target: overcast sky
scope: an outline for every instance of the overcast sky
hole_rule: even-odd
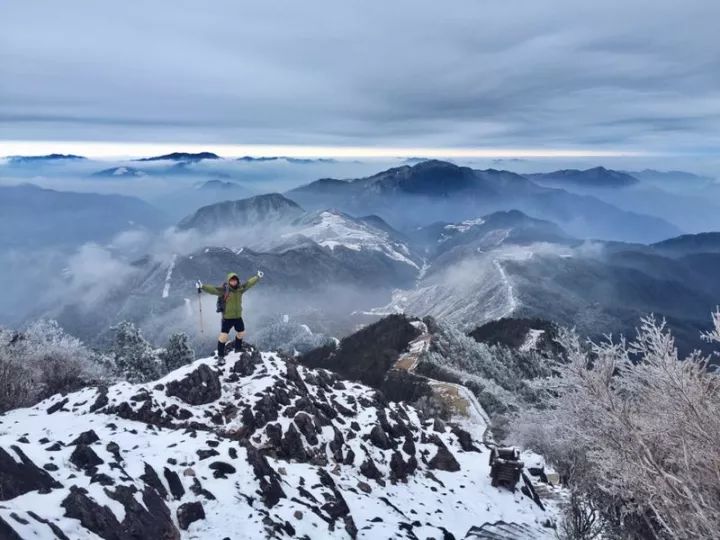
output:
[[[100,141],[135,143],[254,144],[409,148],[471,148],[538,149],[545,151],[671,153],[680,152],[713,154],[720,150],[720,2],[716,0],[585,0],[321,1],[131,1],[116,2],[4,0],[0,6],[0,154],[9,141]]]

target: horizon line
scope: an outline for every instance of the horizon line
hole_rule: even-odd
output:
[[[0,157],[5,158],[20,155],[45,155],[53,153],[74,154],[97,159],[129,159],[168,154],[174,152],[212,152],[222,157],[235,158],[247,156],[258,157],[330,158],[558,158],[637,157],[655,155],[649,152],[612,150],[596,150],[581,148],[552,148],[462,147],[410,147],[376,146],[241,144],[162,143],[150,142],[51,141],[17,140],[0,140]]]

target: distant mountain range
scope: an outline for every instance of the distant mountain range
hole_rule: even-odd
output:
[[[27,156],[9,156],[7,159],[9,164],[34,164],[46,162],[75,161],[84,160],[88,159],[80,155],[66,154],[60,154],[54,153],[49,155]]]
[[[241,190],[245,188],[234,182],[231,182],[219,180],[215,179],[216,180],[209,180],[196,186],[200,190],[222,191],[227,192],[231,192],[235,190]]]
[[[575,184],[583,186],[605,187],[610,188],[631,186],[638,183],[638,179],[628,173],[607,169],[603,167],[596,167],[586,170],[568,169],[545,173],[541,173],[525,174],[524,176],[533,181],[542,185],[556,185]]]
[[[93,177],[121,178],[136,177],[142,177],[147,176],[147,173],[143,170],[132,167],[118,166],[99,171],[92,174]]]
[[[640,180],[651,180],[667,182],[706,182],[714,180],[713,178],[684,171],[673,170],[667,171],[662,171],[651,169],[646,169],[638,171],[622,171]]]
[[[142,158],[137,159],[136,161],[168,161],[191,162],[195,162],[207,159],[222,159],[217,154],[210,152],[189,153],[185,152],[174,152],[172,153],[158,156]]]
[[[42,314],[59,318],[68,329],[87,338],[125,318],[166,331],[170,321],[193,334],[197,321],[190,303],[195,279],[219,282],[229,269],[248,276],[262,268],[268,277],[249,302],[259,321],[276,321],[280,313],[300,321],[327,335],[342,335],[362,323],[389,312],[404,311],[418,316],[431,315],[468,329],[503,316],[540,317],[579,328],[583,333],[630,332],[641,315],[653,311],[671,320],[683,345],[697,343],[697,333],[720,296],[717,272],[720,254],[718,234],[680,236],[677,229],[661,219],[621,210],[594,197],[542,186],[522,175],[491,169],[480,171],[433,159],[413,166],[396,167],[356,180],[321,179],[287,192],[213,202],[242,196],[243,187],[217,177],[189,187],[183,196],[196,205],[207,199],[209,203],[181,218],[177,226],[185,246],[172,258],[152,254],[135,262],[133,282],[123,285],[112,300],[118,309],[102,313],[75,305],[56,306]],[[98,204],[88,222],[102,224],[92,229],[79,219],[77,195],[34,189],[15,198],[15,207],[33,210],[17,218],[4,242],[24,242],[19,232],[24,226],[41,246],[60,242],[59,238],[89,239],[106,238],[128,228],[158,226],[159,212],[132,199],[113,201],[97,196]],[[135,173],[131,168],[106,169],[108,177]],[[181,160],[172,165],[186,169],[196,168],[195,162]],[[34,222],[32,217],[46,213],[54,219]],[[45,208],[31,206],[48,199]],[[141,212],[135,218],[126,207]],[[636,189],[631,185],[613,192]]]
[[[699,346],[698,331],[706,326],[708,315],[720,296],[720,233],[696,236],[688,235],[653,244],[579,240],[551,221],[534,218],[518,210],[502,211],[459,222],[440,222],[405,232],[398,231],[378,216],[356,217],[336,209],[308,211],[281,194],[270,194],[206,206],[181,221],[179,230],[202,233],[209,247],[175,257],[172,262],[140,261],[138,281],[130,284],[134,294],[118,294],[116,312],[94,316],[91,324],[76,310],[68,307],[55,315],[74,332],[88,335],[114,324],[119,316],[155,326],[165,319],[156,315],[177,310],[183,313],[195,279],[218,280],[231,269],[245,276],[262,268],[268,278],[253,296],[262,299],[253,309],[258,320],[273,320],[282,312],[313,326],[314,331],[340,336],[360,323],[388,313],[403,312],[419,316],[430,315],[468,330],[501,317],[544,318],[564,325],[575,326],[583,334],[598,336],[605,332],[631,333],[640,316],[652,311],[672,322],[681,347]],[[189,333],[195,321],[187,319]]]
[[[720,233],[701,235],[687,235],[650,245],[609,242],[586,242],[573,239],[549,223],[537,221],[515,212],[485,217],[481,220],[451,225],[449,238],[445,228],[435,228],[437,247],[426,250],[433,255],[413,288],[395,291],[391,302],[377,313],[402,312],[420,316],[430,315],[467,329],[504,317],[541,317],[567,326],[576,327],[581,334],[601,338],[604,333],[631,334],[640,317],[650,313],[667,318],[684,350],[702,346],[698,333],[707,327],[708,316],[720,298],[720,275],[716,270],[720,262]]]
[[[353,215],[376,214],[401,231],[424,226],[433,221],[459,221],[502,210],[518,209],[530,215],[557,223],[574,236],[646,242],[659,240],[680,234],[681,230],[660,218],[621,210],[594,197],[578,195],[565,190],[540,186],[527,178],[511,172],[491,169],[479,171],[436,160],[428,160],[415,165],[393,168],[369,177],[351,180],[322,179],[289,191],[286,195],[307,209],[337,208]]]
[[[708,232],[689,235],[684,235],[656,243],[649,246],[652,250],[667,256],[676,257],[681,257],[695,253],[720,253],[720,232]]]
[[[107,240],[117,233],[136,228],[157,229],[165,224],[162,214],[155,208],[142,200],[127,196],[69,192],[46,189],[30,184],[14,186],[0,186],[0,246],[11,246],[32,247],[49,246],[57,247],[79,245],[85,242]]]
[[[267,157],[263,156],[256,157],[250,156],[242,156],[244,157],[237,158],[236,161],[247,162],[271,162],[283,160],[289,163],[299,164],[322,163],[336,163],[337,160],[329,158],[301,158],[281,156],[271,156]]]

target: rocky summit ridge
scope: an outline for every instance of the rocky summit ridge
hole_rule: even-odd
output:
[[[251,349],[222,360],[202,358],[152,383],[132,384],[125,382],[52,397],[31,408],[13,410],[0,417],[0,538],[78,539],[291,538],[461,538],[490,524],[507,523],[507,530],[523,530],[535,538],[552,537],[553,531],[542,526],[553,519],[553,511],[543,510],[519,490],[514,493],[490,487],[488,450],[468,432],[456,425],[424,417],[408,404],[388,402],[380,392],[322,369],[308,369],[286,356]]]

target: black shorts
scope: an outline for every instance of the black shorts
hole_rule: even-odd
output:
[[[227,319],[222,318],[221,331],[223,333],[227,333],[233,328],[238,332],[243,332],[245,329],[243,318]]]

